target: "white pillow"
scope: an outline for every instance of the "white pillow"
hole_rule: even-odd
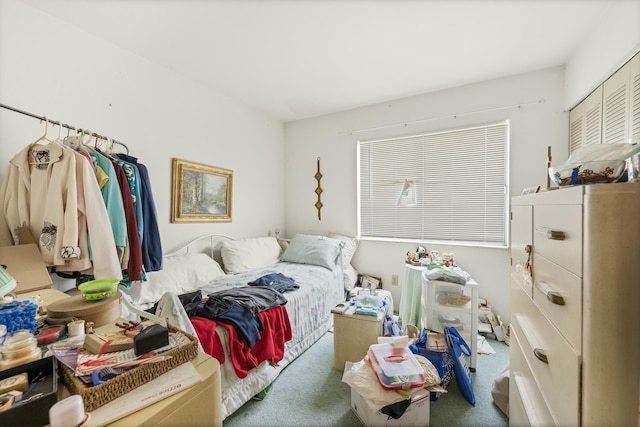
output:
[[[181,294],[195,291],[219,277],[225,276],[224,272],[217,262],[204,253],[195,253],[163,257],[163,270],[147,272],[147,282],[136,282],[126,291],[132,298],[134,304],[156,303],[166,292]]]
[[[343,272],[344,278],[344,289],[350,290],[357,286],[358,271],[350,264],[345,267]]]
[[[342,249],[342,256],[344,279],[344,285],[345,289],[350,290],[357,285],[357,280],[358,272],[350,263],[358,247],[359,242],[356,238],[338,233],[331,232],[327,235],[331,238],[339,239],[344,243],[344,247]]]
[[[342,249],[342,259],[344,269],[350,264],[351,260],[355,253],[358,247],[359,242],[356,238],[338,233],[330,232],[328,237],[341,240],[344,244],[344,247]]]
[[[331,270],[333,270],[338,264],[341,255],[341,241],[323,236],[296,234],[291,240],[281,259],[283,261],[302,264],[308,264],[321,266]]]
[[[268,266],[278,262],[282,253],[280,245],[275,237],[258,237],[226,241],[222,242],[220,250],[222,258],[224,269],[227,274],[236,274]]]

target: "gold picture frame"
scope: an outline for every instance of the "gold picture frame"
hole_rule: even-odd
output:
[[[363,274],[358,274],[358,285],[364,289],[368,289],[372,290],[377,289],[382,289],[382,282],[381,278],[375,277],[368,275]]]
[[[233,171],[231,170],[176,158],[173,158],[173,169],[172,212],[171,223],[190,222],[232,222],[232,203]]]

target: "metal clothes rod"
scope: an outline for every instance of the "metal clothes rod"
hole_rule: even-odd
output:
[[[99,134],[92,132],[91,133],[80,128],[75,127],[58,121],[52,120],[45,116],[39,116],[4,104],[0,103],[0,107],[34,118],[56,125],[84,134],[99,138],[108,142],[110,141],[115,144],[117,144],[125,148],[128,155],[129,149],[127,145],[123,143]]]

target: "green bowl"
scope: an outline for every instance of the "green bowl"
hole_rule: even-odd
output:
[[[100,279],[86,282],[78,286],[83,298],[88,301],[97,301],[115,296],[117,292],[117,287],[120,281],[119,279]]]

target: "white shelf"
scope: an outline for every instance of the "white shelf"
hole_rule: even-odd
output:
[[[421,321],[425,328],[442,333],[445,326],[452,326],[456,328],[462,337],[466,340],[471,352],[470,368],[475,371],[477,363],[477,339],[478,317],[478,283],[471,279],[464,285],[448,282],[427,280],[423,274],[422,287],[422,312],[424,317]],[[460,294],[470,298],[469,302],[460,306],[437,303],[447,294],[455,295]],[[441,316],[451,317],[452,321],[441,320]]]

